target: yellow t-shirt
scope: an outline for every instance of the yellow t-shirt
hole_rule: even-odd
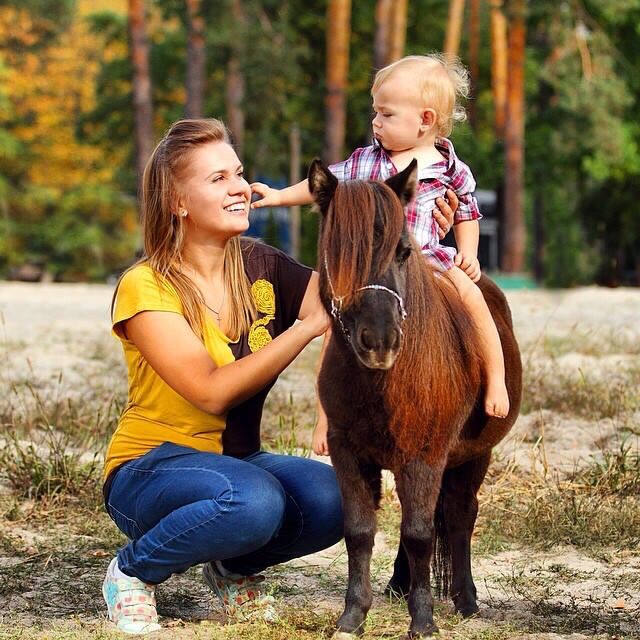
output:
[[[142,264],[127,272],[119,284],[112,319],[112,333],[122,341],[128,372],[129,395],[127,405],[107,450],[104,473],[105,479],[116,468],[125,462],[141,456],[165,442],[192,447],[198,450],[217,453],[222,453],[222,436],[226,423],[226,417],[209,414],[197,408],[168,386],[145,360],[134,344],[125,337],[120,323],[143,311],[157,311],[182,314],[182,305],[175,290],[169,283],[156,277],[150,267]],[[213,321],[207,317],[205,329],[205,347],[215,363],[220,367],[235,360],[229,345],[229,340]]]

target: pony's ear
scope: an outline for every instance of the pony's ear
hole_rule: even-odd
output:
[[[417,184],[417,160],[414,158],[408,166],[401,172],[386,180],[385,184],[391,188],[396,193],[400,200],[403,207],[414,198]]]
[[[315,158],[311,163],[308,174],[309,189],[322,214],[328,210],[329,204],[338,185],[338,181],[328,168],[319,158]]]

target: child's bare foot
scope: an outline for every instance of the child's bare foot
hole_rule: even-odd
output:
[[[493,417],[504,418],[508,415],[510,404],[507,390],[503,380],[496,383],[488,382],[485,398],[485,410],[486,414]]]

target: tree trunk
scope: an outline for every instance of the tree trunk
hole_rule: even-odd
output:
[[[545,240],[545,228],[544,221],[545,217],[544,180],[540,176],[540,180],[536,180],[536,184],[533,201],[533,228],[534,238],[533,267],[534,277],[537,282],[542,284],[545,276],[545,256],[544,252]]]
[[[203,104],[204,98],[206,51],[205,52],[204,20],[201,14],[201,0],[186,0],[187,20],[187,56],[186,79],[186,94],[185,116],[189,118],[198,118],[203,116],[204,110]]]
[[[387,65],[389,60],[390,37],[391,25],[391,13],[393,5],[393,0],[377,0],[375,11],[375,30],[374,53],[374,68],[376,72]]]
[[[391,26],[387,65],[395,61],[404,55],[406,39],[406,32],[408,4],[407,0],[396,0],[393,4],[393,8],[391,14]]]
[[[507,24],[502,8],[503,0],[491,0],[491,67],[495,134],[498,139],[502,139],[504,135],[506,112],[507,78]]]
[[[135,129],[136,155],[136,163],[138,186],[138,196],[142,194],[142,177],[146,163],[153,149],[154,136],[153,131],[153,114],[149,60],[149,46],[146,33],[144,0],[129,0],[128,7],[129,36],[130,40],[130,54],[133,70],[132,86]]]
[[[525,235],[524,214],[523,182],[524,170],[524,68],[525,46],[525,0],[510,0],[510,22],[509,26],[507,112],[505,131],[505,210],[503,270],[510,273],[523,271],[524,266]]]
[[[235,27],[235,32],[232,39],[231,54],[228,62],[226,78],[225,97],[227,120],[227,124],[232,133],[238,157],[243,158],[243,153],[245,129],[245,117],[243,105],[245,94],[245,79],[241,64],[244,54],[244,45],[246,30],[246,18],[242,4],[242,0],[232,0],[232,14]]]
[[[472,127],[475,128],[477,121],[477,90],[479,74],[480,25],[480,0],[470,0],[469,31],[469,67],[471,86],[471,98],[468,106],[469,120]]]
[[[463,20],[465,0],[450,0],[446,34],[445,38],[444,51],[445,57],[453,57],[458,55]]]
[[[301,178],[300,163],[301,165],[301,143],[300,130],[297,122],[294,122],[291,128],[290,135],[290,172],[289,181],[292,185],[300,182]],[[297,205],[290,207],[289,211],[290,251],[290,255],[294,258],[300,260],[300,225],[301,207]]]
[[[351,6],[351,0],[329,0],[327,15],[326,42],[326,61],[327,91],[325,102],[326,110],[325,144],[324,157],[326,162],[331,163],[339,161],[342,157],[345,137],[346,123],[346,93],[348,73]]]

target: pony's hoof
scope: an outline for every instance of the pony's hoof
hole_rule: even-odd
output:
[[[473,616],[479,613],[479,609],[476,603],[474,602],[472,603],[466,604],[459,607],[456,606],[455,609],[456,613],[460,614],[464,618],[468,618]]]
[[[434,634],[439,632],[439,628],[435,624],[431,624],[422,631],[421,632],[409,630],[406,636],[406,640],[418,640],[430,637]]]
[[[332,640],[355,640],[359,637],[355,634],[349,633],[342,631],[336,631],[333,635],[331,639]]]

